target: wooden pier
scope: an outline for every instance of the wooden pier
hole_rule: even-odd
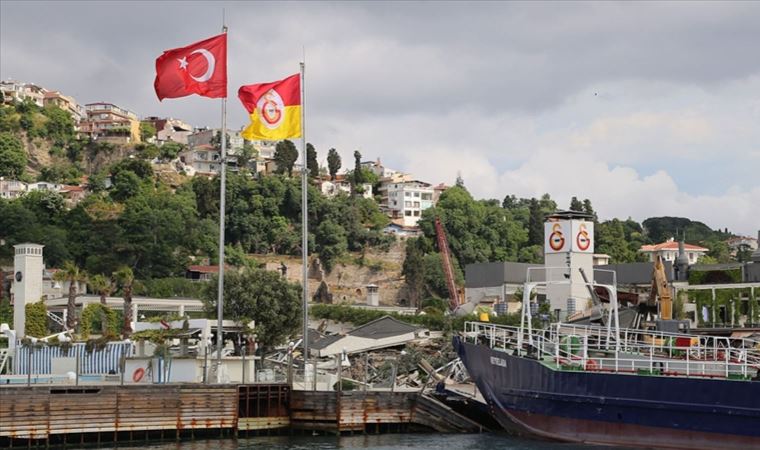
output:
[[[331,433],[401,431],[424,428],[441,432],[478,432],[483,430],[478,424],[455,412],[436,400],[417,392],[366,391],[292,391],[288,384],[220,385],[185,384],[170,385],[131,386],[127,385],[1,387],[0,392],[0,448],[34,445],[61,445],[89,442],[113,442],[158,439],[179,439],[200,434],[230,435],[235,434],[288,433],[303,430]]]

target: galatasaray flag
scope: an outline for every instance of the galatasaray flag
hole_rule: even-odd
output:
[[[242,137],[248,140],[279,140],[300,137],[302,132],[301,117],[300,75],[297,74],[279,81],[241,86],[238,92],[238,97],[250,115],[251,123],[242,133]]]

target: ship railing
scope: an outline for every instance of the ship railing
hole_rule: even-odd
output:
[[[553,362],[560,368],[575,370],[632,373],[645,373],[675,376],[745,378],[756,376],[760,367],[760,343],[751,340],[709,336],[694,336],[672,333],[626,330],[621,335],[620,351],[610,346],[605,329],[600,327],[559,324],[548,329],[531,331],[530,340],[525,330],[517,327],[490,324],[478,322],[466,322],[465,327],[465,338],[471,342],[489,346],[494,349]]]

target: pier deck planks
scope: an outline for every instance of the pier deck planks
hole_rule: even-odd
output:
[[[153,385],[149,386],[92,386],[76,388],[46,387],[3,387],[0,391],[0,437],[45,439],[52,435],[83,433],[160,430],[207,429],[234,428],[237,422],[237,386],[174,385]]]

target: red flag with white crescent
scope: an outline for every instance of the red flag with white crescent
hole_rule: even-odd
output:
[[[182,97],[194,94],[212,98],[227,98],[227,67],[226,63],[227,45],[227,38],[225,33],[184,47],[167,50],[156,59],[156,76],[154,84],[155,90],[159,100]]]

